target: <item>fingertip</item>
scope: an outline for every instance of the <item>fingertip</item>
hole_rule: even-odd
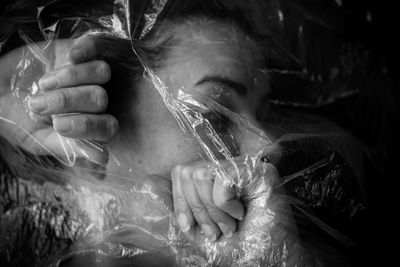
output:
[[[233,231],[236,229],[232,229],[228,224],[220,222],[221,223],[218,223],[219,228],[220,228],[223,233],[225,237],[230,238],[233,236]]]
[[[240,221],[243,220],[243,219],[245,212],[243,204],[237,199],[231,199],[224,204],[226,205],[222,205],[220,208],[234,218]]]
[[[79,63],[89,59],[91,59],[95,57],[97,53],[97,49],[95,41],[91,37],[85,36],[84,37],[78,38],[75,42],[74,46],[71,49],[69,53],[69,57],[73,63]]]
[[[115,136],[115,135],[119,130],[119,123],[118,119],[113,116],[110,116],[109,129],[110,127],[110,139]]]
[[[206,224],[201,224],[201,227],[206,237],[209,242],[213,243],[217,240],[218,234],[217,234],[215,229],[210,225]]]
[[[177,217],[178,223],[181,230],[181,231],[185,233],[189,231],[191,227],[188,217],[183,213],[179,213]]]
[[[239,221],[242,221],[244,217],[243,216],[243,215],[236,214],[232,213],[230,213],[231,216]]]
[[[53,126],[54,130],[58,133],[62,135],[65,135],[72,131],[74,128],[74,121],[67,117],[62,115],[54,115],[53,117],[52,115]]]
[[[81,49],[77,48],[73,48],[69,53],[69,56],[70,60],[74,63],[78,63],[84,60],[84,53]]]
[[[111,77],[111,68],[109,64],[107,62],[103,61],[98,61],[98,65],[96,69],[97,77],[99,78],[99,82],[101,83],[105,83],[109,81]]]
[[[240,221],[242,221],[244,217],[244,208],[240,202],[238,206],[239,208],[232,213],[234,214],[231,214],[233,217]]]
[[[38,84],[40,91],[47,91],[52,89],[56,89],[59,83],[59,80],[56,74],[52,73],[53,74],[47,74],[43,76],[43,77],[39,79]]]

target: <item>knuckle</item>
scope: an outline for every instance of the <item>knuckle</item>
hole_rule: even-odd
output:
[[[176,179],[181,179],[182,183],[184,184],[191,180],[191,168],[188,166],[180,165],[176,165],[173,169],[172,171],[173,175]]]
[[[73,81],[74,83],[77,79],[77,73],[74,67],[66,67],[61,74],[61,76],[64,76],[66,80]]]
[[[186,201],[185,197],[181,195],[175,195],[173,196],[174,200],[174,203],[177,209],[179,210],[183,209],[184,205],[185,205]]]
[[[208,170],[204,168],[197,168],[193,173],[193,177],[197,183],[201,183],[204,182],[207,177]]]
[[[61,90],[60,90],[57,95],[56,102],[57,100],[57,105],[58,105],[60,109],[64,109],[68,108],[72,106],[72,102],[71,98],[67,95],[67,93]]]
[[[176,172],[174,173],[179,174],[183,166],[181,165],[177,165],[173,168],[173,172]]]
[[[181,166],[180,172],[180,176],[185,180],[183,181],[187,181],[191,180],[192,176],[192,168],[188,166],[184,166],[182,168]]]
[[[206,209],[208,209],[208,212],[210,216],[213,220],[218,222],[219,221],[223,221],[224,219],[224,218],[221,213],[221,211],[214,206],[210,206]]]
[[[220,214],[218,212],[218,208],[212,203],[205,203],[205,206],[206,208],[211,217],[215,217],[216,216],[211,216],[212,215],[216,215]]]
[[[192,212],[194,217],[196,218],[200,218],[203,217],[203,216],[205,212],[205,208],[201,206],[197,205],[195,205],[191,207]]]
[[[180,172],[181,166],[182,165],[177,165],[172,169],[171,174],[172,182],[176,182],[176,179],[178,179],[178,176]]]
[[[87,116],[82,116],[81,120],[80,118],[79,129],[80,131],[85,133],[91,131],[93,128],[93,123],[91,119]]]
[[[107,63],[103,61],[99,61],[96,67],[96,73],[98,78],[103,82],[107,82],[111,77],[111,69],[108,63]]]

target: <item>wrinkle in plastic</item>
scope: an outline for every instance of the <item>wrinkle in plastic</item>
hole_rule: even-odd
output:
[[[1,235],[5,236],[0,245],[1,258],[12,262],[21,255],[31,255],[26,260],[38,265],[58,265],[63,260],[74,255],[95,252],[98,258],[105,256],[133,259],[138,256],[159,254],[170,260],[172,265],[217,266],[292,266],[305,264],[317,256],[305,252],[300,242],[290,206],[283,186],[292,186],[295,197],[307,203],[312,197],[302,194],[304,186],[292,185],[296,182],[319,185],[322,179],[313,178],[312,171],[325,165],[319,161],[330,150],[331,146],[323,153],[318,153],[301,167],[283,175],[280,181],[276,180],[277,175],[270,163],[275,164],[281,173],[286,166],[281,159],[299,152],[310,153],[309,148],[300,146],[309,136],[289,136],[290,141],[299,144],[295,150],[275,149],[276,147],[285,148],[285,138],[273,142],[266,132],[253,124],[249,119],[226,108],[211,99],[209,105],[205,105],[183,90],[179,90],[177,96],[170,94],[167,86],[141,56],[135,47],[134,40],[143,38],[151,31],[164,7],[173,1],[120,1],[113,2],[111,15],[100,17],[96,22],[97,28],[91,29],[92,21],[86,24],[85,19],[62,19],[44,28],[39,16],[48,6],[38,7],[37,17],[43,38],[40,44],[23,31],[17,32],[26,45],[11,79],[10,91],[13,99],[25,108],[30,120],[36,123],[48,123],[48,119],[31,114],[26,106],[30,97],[40,92],[37,82],[40,77],[58,67],[54,59],[53,44],[58,38],[65,21],[76,21],[72,28],[72,38],[94,35],[131,40],[133,52],[138,56],[144,70],[144,77],[152,83],[182,130],[198,150],[200,155],[213,166],[216,175],[228,185],[237,188],[237,196],[245,205],[247,214],[243,221],[239,222],[238,230],[232,239],[221,238],[215,243],[208,242],[203,236],[197,236],[195,242],[188,240],[178,228],[171,203],[153,190],[151,186],[143,185],[130,178],[111,173],[106,173],[116,178],[117,183],[71,178],[75,173],[67,174],[64,179],[57,183],[47,177],[58,172],[41,175],[47,171],[48,162],[34,161],[38,169],[31,179],[22,179],[4,171],[1,177]],[[90,140],[75,140],[58,135],[62,153],[55,152],[40,143],[44,154],[50,154],[64,165],[75,166],[78,156],[95,162],[91,155],[107,153],[106,147]],[[258,147],[256,152],[242,154],[239,148],[223,140],[218,131],[203,114],[211,110],[227,117],[245,135],[249,134],[257,137]],[[17,121],[10,120],[4,111],[1,115],[2,127],[18,127],[30,138],[36,139]],[[343,204],[352,215],[364,209],[361,204],[357,205],[343,197]],[[326,231],[344,242],[352,243],[345,237],[328,225]],[[23,155],[21,151],[5,144],[2,153]],[[110,160],[118,164],[118,155],[111,155]],[[228,142],[236,143],[235,137],[231,135]],[[221,164],[221,158],[227,161],[228,165]],[[320,203],[312,199],[311,204]],[[21,162],[21,170],[25,167]]]

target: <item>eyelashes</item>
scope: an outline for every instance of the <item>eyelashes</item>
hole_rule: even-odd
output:
[[[216,99],[207,95],[200,95],[195,98],[196,103],[187,101],[185,103],[186,106],[195,112],[200,113],[203,117],[203,118],[209,122],[210,126],[214,129],[216,133],[224,135],[226,133],[233,127],[234,123],[225,113],[224,110],[235,111],[235,106],[231,100],[225,95],[221,95]]]
[[[202,114],[205,119],[207,119],[215,131],[220,134],[224,134],[228,132],[229,130],[233,125],[233,124],[232,120],[223,114],[217,111],[209,111],[207,112],[202,113]]]
[[[240,152],[239,147],[234,136],[235,123],[227,116],[217,111],[207,111],[209,112],[202,113],[203,117],[210,123],[212,128],[221,139],[223,143],[231,154],[234,156],[239,156]],[[218,153],[223,153],[219,151]]]

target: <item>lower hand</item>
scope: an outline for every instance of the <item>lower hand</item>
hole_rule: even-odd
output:
[[[242,202],[255,197],[267,197],[269,186],[272,182],[277,180],[279,176],[274,166],[270,164],[259,162],[262,166],[254,169],[253,177],[248,177],[248,165],[241,163],[239,159],[234,162],[238,168],[234,168],[231,162],[225,161],[221,161],[220,163],[232,180],[241,181],[242,185],[242,194],[241,199],[237,199],[237,188],[230,186],[229,183],[224,182],[223,178],[216,174],[215,169],[211,163],[202,161],[187,165],[178,165],[172,170],[171,177],[171,181],[165,178],[158,176],[148,176],[145,182],[150,185],[155,194],[159,195],[167,205],[174,209],[179,227],[190,239],[194,239],[199,232],[203,232],[206,237],[209,241],[214,242],[223,234],[225,240],[232,237],[234,233],[240,230],[246,229],[250,223],[248,213],[250,207],[247,205],[252,201]],[[260,190],[264,187],[264,191]],[[252,214],[257,211],[252,211]]]

